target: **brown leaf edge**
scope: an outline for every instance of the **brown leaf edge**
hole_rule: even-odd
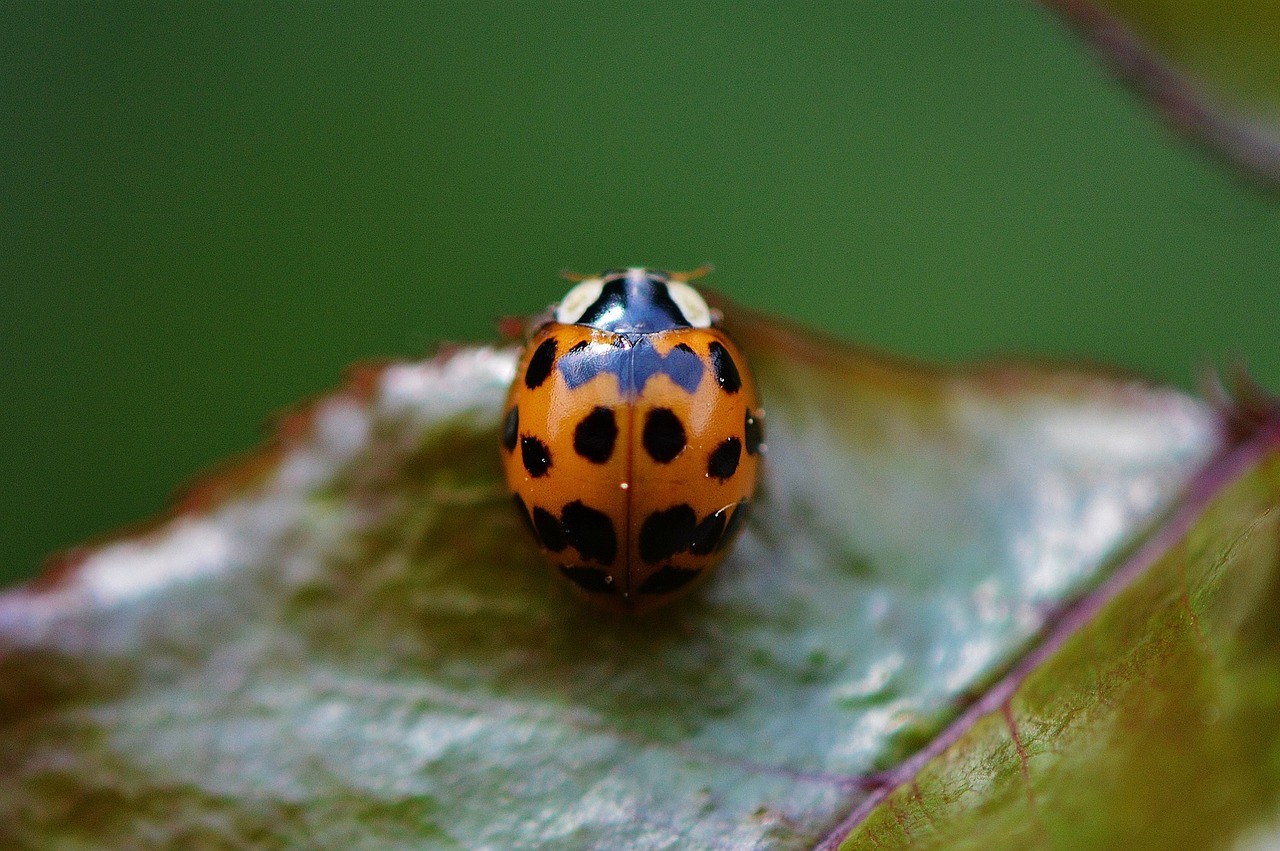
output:
[[[1229,440],[1190,483],[1180,505],[1101,585],[1066,608],[1046,627],[1039,642],[1004,675],[925,746],[897,766],[863,781],[870,793],[812,851],[835,851],[894,791],[910,783],[931,762],[955,744],[983,717],[1006,709],[1025,680],[1096,616],[1111,600],[1131,586],[1185,535],[1220,491],[1271,452],[1280,451],[1280,398],[1267,395],[1246,374],[1237,370],[1232,384],[1237,396],[1224,408],[1225,397],[1210,397],[1229,425]]]
[[[1245,183],[1269,194],[1280,194],[1280,138],[1271,137],[1248,124],[1246,115],[1215,105],[1213,94],[1197,86],[1166,59],[1147,46],[1123,21],[1087,0],[1040,0],[1041,4],[1058,14],[1067,24],[1096,49],[1113,72],[1146,99],[1152,102],[1170,127],[1216,159],[1225,160]]]

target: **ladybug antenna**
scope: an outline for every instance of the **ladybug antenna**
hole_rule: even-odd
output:
[[[684,283],[704,277],[714,271],[714,266],[708,263],[689,271],[685,272],[676,272],[670,273],[670,279],[679,282]]]
[[[572,283],[578,283],[591,277],[590,275],[579,273],[566,268],[562,268],[559,273],[560,277]]]

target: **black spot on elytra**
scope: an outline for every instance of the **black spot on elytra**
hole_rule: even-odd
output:
[[[641,558],[648,563],[656,563],[686,551],[698,556],[706,556],[716,551],[737,528],[734,518],[741,512],[736,511],[730,516],[730,510],[733,506],[723,508],[698,522],[696,514],[690,505],[679,504],[667,509],[655,512],[647,517],[641,527],[638,542]],[[745,505],[744,500],[738,507]]]
[[[709,457],[707,469],[708,475],[717,478],[723,482],[734,474],[738,467],[742,450],[741,441],[736,437],[730,437],[719,444]]]
[[[607,515],[585,505],[579,500],[565,506],[559,518],[547,510],[535,506],[532,513],[532,524],[538,537],[547,550],[558,553],[571,545],[582,558],[609,564],[615,559],[617,551],[617,539],[613,524]]]
[[[523,523],[530,533],[536,537],[539,535],[532,522],[526,505],[519,494],[512,494],[513,502],[522,519]]]
[[[715,551],[725,529],[728,513],[727,509],[722,509],[706,517],[694,530],[690,537],[688,551],[695,555],[708,555]]]
[[[540,507],[534,507],[533,514],[533,525],[537,535],[547,549],[553,552],[559,552],[563,550],[567,543],[559,520],[549,512]]]
[[[531,358],[527,367],[524,381],[527,388],[531,390],[538,388],[546,379],[550,373],[554,363],[557,347],[557,342],[555,338],[549,338],[539,345]]]
[[[565,506],[561,516],[561,529],[567,544],[575,548],[583,559],[589,559],[610,565],[615,559],[617,550],[617,539],[612,520],[604,513],[585,505],[580,501],[575,501]]]
[[[617,589],[605,571],[599,568],[584,566],[560,566],[560,571],[566,578],[585,590],[594,593],[616,593]]]
[[[566,351],[566,354],[571,354],[580,352],[588,348],[589,342],[586,340],[581,340]]]
[[[502,444],[508,452],[514,451],[518,438],[518,430],[519,418],[518,407],[513,406],[504,419],[502,431]]]
[[[733,358],[725,347],[719,341],[714,341],[708,346],[713,368],[717,381],[725,392],[731,394],[737,393],[741,387],[741,377]]]
[[[577,454],[594,463],[603,464],[610,458],[613,452],[618,431],[614,413],[610,408],[597,407],[577,424],[574,434],[574,447]]]
[[[689,354],[695,354],[694,350],[687,344],[683,343],[678,343],[674,348],[680,350]]]
[[[684,428],[676,414],[668,408],[656,408],[648,413],[642,436],[643,445],[650,456],[659,463],[667,463],[674,459],[686,446],[686,437]]]
[[[747,452],[753,455],[758,454],[764,440],[763,423],[759,417],[755,417],[749,409],[745,412],[745,436],[746,442],[745,447]]]
[[[723,549],[732,543],[748,516],[750,504],[747,499],[742,499],[735,508],[726,525],[717,549]]]
[[[673,592],[685,586],[699,575],[701,571],[697,569],[683,569],[669,564],[659,569],[644,580],[637,589],[638,593],[651,594],[664,594]]]
[[[545,475],[552,462],[549,448],[538,438],[530,436],[524,436],[520,440],[523,465],[530,475],[536,478]]]
[[[687,504],[679,504],[671,508],[654,512],[644,520],[639,534],[638,543],[641,558],[648,563],[656,563],[667,559],[687,549],[697,526],[697,518],[693,508]]]

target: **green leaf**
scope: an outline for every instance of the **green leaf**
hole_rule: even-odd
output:
[[[957,709],[1025,652],[1036,635],[1176,505],[1185,487],[1223,444],[1217,414],[1179,393],[1099,371],[998,363],[951,371],[892,361],[730,309],[731,330],[749,354],[761,383],[768,420],[768,467],[751,528],[711,581],[695,597],[639,620],[590,611],[554,580],[512,513],[499,473],[497,422],[514,352],[476,347],[358,373],[349,385],[287,421],[276,446],[205,484],[154,527],[74,555],[41,582],[0,596],[0,822],[3,847],[215,846],[385,848],[803,848],[820,839],[868,797],[867,776],[898,764],[952,719]]]
[[[1204,4],[1187,0],[1049,0],[1048,5],[1055,7],[1099,49],[1112,67],[1152,101],[1172,125],[1220,152],[1250,174],[1275,188],[1280,185],[1280,5],[1264,0],[1232,0]]]
[[[855,829],[842,849],[1166,848],[1273,847],[1280,780],[1280,619],[1280,420],[1273,420],[1268,431],[1215,466],[1198,484],[1188,505],[1114,577],[1073,611],[1046,641],[929,747],[886,777],[886,793],[867,800],[849,822]]]

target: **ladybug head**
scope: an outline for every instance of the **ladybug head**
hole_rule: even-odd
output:
[[[581,280],[566,296],[556,309],[555,320],[563,324],[580,324],[615,333],[651,333],[682,328],[705,328],[711,324],[711,313],[703,297],[684,281],[690,276],[675,276],[663,271],[635,267],[606,272],[598,277]]]

